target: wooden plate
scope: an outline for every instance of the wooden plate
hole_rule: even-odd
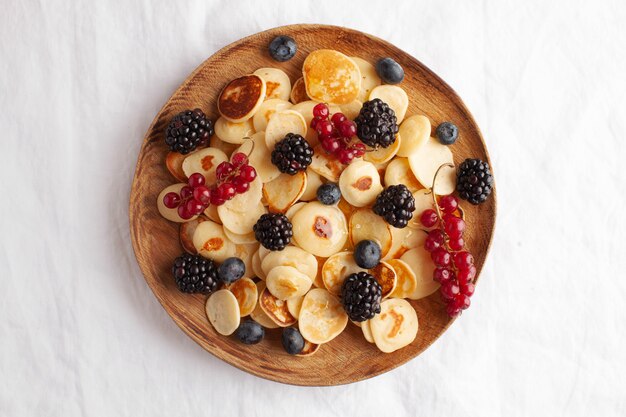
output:
[[[346,28],[320,25],[293,25],[273,29],[244,38],[222,49],[201,64],[183,83],[159,112],[145,136],[138,160],[130,198],[130,222],[132,242],[138,262],[147,282],[157,298],[179,327],[206,350],[236,367],[261,377],[289,384],[315,386],[337,385],[363,380],[393,369],[418,355],[436,340],[453,321],[445,313],[438,293],[413,303],[418,315],[420,326],[417,338],[411,345],[392,354],[384,354],[365,341],[359,328],[349,323],[344,333],[310,357],[295,357],[287,355],[282,349],[279,330],[268,330],[266,339],[259,345],[246,346],[234,339],[217,334],[210,325],[204,311],[205,296],[183,294],[177,290],[170,271],[174,258],[182,253],[178,237],[178,225],[163,219],[157,211],[156,197],[164,187],[178,181],[169,174],[164,164],[167,150],[164,140],[164,130],[170,119],[178,112],[199,107],[214,120],[217,116],[216,100],[223,86],[235,77],[250,73],[260,67],[276,67],[286,71],[294,83],[301,75],[302,62],[310,51],[325,48],[338,50],[350,56],[359,56],[374,64],[380,57],[392,57],[403,66],[406,75],[401,85],[409,94],[410,104],[407,114],[424,114],[431,120],[433,127],[446,120],[454,122],[460,129],[460,138],[452,148],[456,165],[469,156],[489,160],[481,134],[472,116],[456,93],[441,79],[417,60],[389,43],[370,35]],[[489,201],[478,207],[463,203],[468,225],[466,243],[475,257],[477,270],[481,270],[491,242],[496,212],[495,189]],[[293,37],[298,45],[298,52],[292,60],[282,63],[272,60],[267,51],[269,42],[281,33]]]

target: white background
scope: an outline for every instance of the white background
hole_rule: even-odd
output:
[[[1,0],[0,11],[0,416],[158,416],[198,415],[277,416],[502,416],[617,416],[626,414],[626,254],[625,235],[626,172],[621,163],[626,156],[626,5],[623,1],[313,1],[76,1]],[[129,237],[128,198],[136,158],[144,133],[166,99],[196,66],[222,46],[255,32],[284,24],[305,22],[345,25],[382,37],[417,57],[455,88],[476,117],[489,147],[498,188],[499,206],[495,240],[471,309],[423,355],[394,371],[368,381],[336,388],[299,388],[269,382],[239,371],[205,352],[177,328],[150,292],[134,259]]]

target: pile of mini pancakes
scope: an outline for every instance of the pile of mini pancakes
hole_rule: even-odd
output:
[[[342,282],[350,274],[364,270],[356,265],[351,251],[360,240],[369,239],[378,242],[382,250],[382,262],[369,271],[381,284],[383,291],[382,312],[369,321],[353,324],[360,327],[366,340],[385,352],[392,352],[410,344],[417,336],[418,320],[415,310],[406,299],[416,300],[434,293],[440,286],[432,280],[434,265],[428,253],[423,248],[426,233],[416,214],[433,207],[433,178],[440,165],[453,162],[450,149],[432,138],[430,120],[422,115],[407,115],[410,99],[399,85],[383,85],[372,63],[331,50],[318,50],[309,54],[303,65],[302,76],[293,83],[285,72],[277,68],[263,68],[232,81],[223,90],[218,101],[220,116],[215,123],[215,134],[207,147],[186,155],[171,152],[166,159],[167,168],[181,183],[164,188],[157,200],[160,213],[169,220],[180,223],[180,241],[186,251],[220,262],[234,256],[242,259],[246,267],[245,277],[209,296],[206,306],[208,319],[219,334],[230,335],[236,330],[242,317],[249,316],[267,329],[297,325],[306,342],[302,355],[310,355],[339,335],[349,321],[339,298]],[[364,102],[376,98],[383,100],[395,111],[400,128],[395,143],[388,148],[372,149],[347,167],[321,149],[316,131],[310,128],[314,106],[320,102],[328,103],[331,113],[341,112],[353,120],[358,114]],[[174,209],[163,207],[163,196],[170,191],[180,191],[189,175],[200,171],[210,186],[216,183],[216,167],[236,152],[245,152],[258,174],[249,190],[218,207],[209,206],[203,214],[183,221]],[[404,183],[414,195],[416,209],[408,227],[401,229],[390,226],[370,208],[383,187]],[[302,135],[314,149],[313,163],[306,170],[293,175],[282,174],[271,162],[271,150],[288,132]],[[294,225],[292,243],[281,251],[270,251],[257,243],[252,229],[259,217],[268,212],[284,213]],[[316,190],[325,182],[338,183],[343,197],[337,205],[324,205],[316,200]],[[452,167],[439,173],[435,190],[439,196],[449,194],[455,190],[455,171]]]

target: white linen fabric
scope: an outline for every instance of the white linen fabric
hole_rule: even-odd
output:
[[[626,219],[626,171],[622,165],[626,155],[626,4],[622,1],[343,1],[206,1],[64,1],[4,0],[0,6],[0,278],[0,416],[170,416],[175,415],[282,416],[428,416],[625,415],[626,333]],[[149,290],[136,263],[129,238],[128,195],[142,137],[165,100],[196,66],[222,46],[264,29],[291,23],[326,23],[352,27],[386,39],[419,59],[452,85],[472,111],[483,132],[493,162],[498,192],[498,219],[493,245],[470,309],[425,353],[398,369],[365,382],[332,388],[302,388],[275,383],[244,373],[208,354],[176,327]]]

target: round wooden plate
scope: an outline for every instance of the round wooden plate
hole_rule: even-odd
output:
[[[460,138],[452,148],[456,165],[469,156],[489,161],[486,148],[475,121],[461,100],[447,84],[417,60],[388,42],[351,29],[321,25],[293,25],[273,29],[244,38],[222,49],[202,63],[183,83],[159,112],[145,136],[138,160],[130,198],[130,218],[131,236],[136,257],[147,282],[162,305],[179,327],[206,350],[238,368],[267,379],[296,385],[321,386],[345,384],[369,378],[390,370],[417,356],[438,338],[453,321],[446,314],[438,293],[413,303],[419,318],[419,331],[416,339],[410,346],[390,354],[381,353],[375,346],[365,341],[359,328],[349,323],[345,331],[333,341],[320,347],[317,353],[309,357],[294,357],[285,353],[280,343],[280,330],[269,330],[264,341],[260,345],[246,346],[231,337],[217,335],[207,320],[204,309],[206,296],[183,294],[177,290],[170,271],[173,260],[183,252],[178,237],[179,225],[165,220],[157,212],[156,197],[163,188],[178,181],[169,174],[163,162],[168,151],[164,141],[164,130],[170,119],[180,111],[199,107],[214,121],[217,117],[216,100],[223,86],[231,80],[262,67],[275,67],[286,71],[293,82],[301,76],[301,64],[310,51],[324,48],[337,50],[351,56],[359,56],[374,64],[381,57],[392,57],[403,66],[406,75],[401,85],[409,95],[410,105],[407,114],[425,114],[435,128],[441,121],[452,120],[460,129]],[[478,207],[463,203],[468,225],[466,243],[474,255],[478,273],[482,267],[490,245],[495,222],[496,202],[495,191],[486,203]],[[276,35],[292,36],[298,44],[298,51],[294,58],[284,63],[273,61],[267,53],[268,44]]]

